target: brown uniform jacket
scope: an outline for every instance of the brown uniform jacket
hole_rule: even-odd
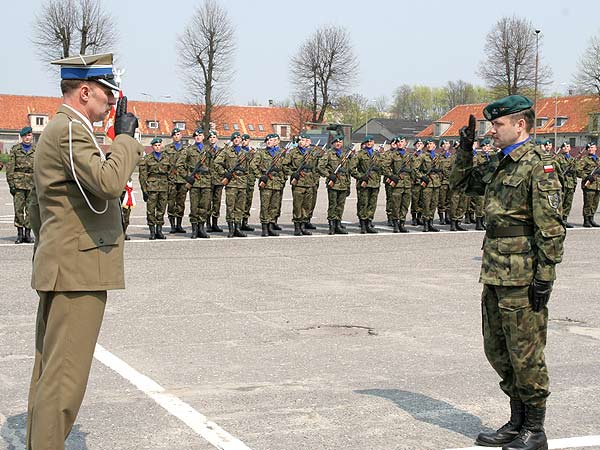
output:
[[[130,136],[120,135],[116,137],[104,162],[88,127],[73,110],[63,105],[41,135],[35,155],[34,185],[36,190],[40,229],[33,229],[39,241],[34,255],[32,275],[32,287],[39,291],[97,291],[124,288],[123,237],[119,196],[143,153],[143,147]],[[94,213],[87,204],[74,178],[70,160],[69,127],[70,121],[72,125],[72,156],[75,173],[91,205],[98,211],[107,210],[101,214]]]

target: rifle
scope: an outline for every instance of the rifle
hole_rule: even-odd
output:
[[[185,178],[190,187],[193,186],[194,182],[200,178],[200,175],[203,175],[209,172],[209,169],[205,165],[206,160],[208,156],[208,152],[204,151],[201,159],[195,166],[191,174]]]
[[[591,183],[596,181],[596,176],[598,175],[598,171],[600,171],[600,166],[596,166],[593,170],[582,182],[582,187],[588,187]]]
[[[260,178],[259,187],[263,188],[266,186],[267,178],[271,180],[273,179],[273,173],[282,170],[278,166],[279,162],[288,151],[294,145],[290,142],[285,146],[283,150],[281,150],[274,156],[270,165]]]
[[[290,183],[293,185],[297,184],[298,178],[304,177],[304,173],[313,170],[309,166],[308,161],[312,154],[312,152],[307,149],[304,155],[301,163],[297,170],[292,175]]]
[[[225,176],[222,180],[222,185],[226,186],[232,178],[236,178],[240,175],[248,172],[247,168],[242,166],[246,161],[248,156],[248,152],[241,151],[242,154],[238,157],[235,165],[231,169],[227,171]]]
[[[328,178],[327,186],[331,188],[339,178],[339,174],[343,167],[343,166],[347,161],[355,152],[354,147],[351,147],[342,157],[340,162],[333,172]]]
[[[412,155],[410,155],[406,160],[394,175],[393,174],[394,178],[387,177],[385,181],[394,188],[400,180],[404,179],[405,174],[412,174],[412,168],[407,168],[407,165],[412,162]]]
[[[387,140],[384,140],[384,143],[379,146],[377,150],[377,152],[381,154],[382,153],[383,153],[385,149],[385,145],[387,144]]]
[[[373,151],[373,154],[371,158],[369,167],[368,167],[362,182],[361,183],[361,187],[367,187],[368,181],[370,175],[375,169],[379,170],[379,166],[376,165],[377,160],[376,156],[381,153],[378,152],[380,151]]]

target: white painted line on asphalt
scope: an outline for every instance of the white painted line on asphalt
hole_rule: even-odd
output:
[[[553,449],[557,450],[561,449],[578,448],[600,446],[600,435],[596,435],[592,436],[588,436],[557,439],[552,439],[548,441],[548,445],[549,449]],[[448,449],[444,450],[481,450],[489,447],[475,446],[473,447],[458,448]]]
[[[120,375],[152,399],[171,414],[176,417],[216,448],[222,450],[251,450],[246,445],[190,406],[175,396],[166,392],[164,388],[154,381],[136,370],[119,358],[105,349],[97,343],[94,356],[97,360]]]

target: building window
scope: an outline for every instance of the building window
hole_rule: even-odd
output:
[[[236,123],[234,123],[233,126],[234,130],[239,131],[239,125]]]
[[[479,121],[478,124],[478,128],[477,132],[478,136],[483,136],[488,132],[491,127],[491,123],[489,121],[485,120],[483,121]]]
[[[186,125],[185,122],[175,122],[175,128],[179,128],[180,130],[184,130],[186,129]]]
[[[36,126],[43,126],[44,124],[44,117],[35,117],[35,122]]]
[[[224,125],[223,123],[223,128],[225,131],[229,131],[230,129],[229,124],[225,123]]]
[[[248,130],[250,131],[254,131],[254,126],[252,124],[248,124]]]
[[[569,138],[569,142],[571,147],[574,148],[575,148],[576,144],[576,138]]]
[[[557,127],[561,127],[566,123],[567,119],[567,117],[557,117],[556,120],[556,125]]]
[[[260,132],[264,131],[264,128],[262,124],[258,124],[258,127],[259,131],[262,131]]]
[[[159,124],[158,121],[147,121],[147,127],[150,129],[157,129],[159,128]]]
[[[280,126],[280,133],[281,137],[285,139],[289,137],[289,127],[284,125]]]
[[[548,118],[546,117],[536,118],[536,127],[539,128],[543,127],[547,124],[548,120]]]

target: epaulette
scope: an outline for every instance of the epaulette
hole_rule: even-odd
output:
[[[553,162],[554,160],[554,158],[552,158],[552,155],[545,151],[541,149],[537,146],[536,145],[534,151],[539,155],[541,160],[544,161],[549,161]]]

